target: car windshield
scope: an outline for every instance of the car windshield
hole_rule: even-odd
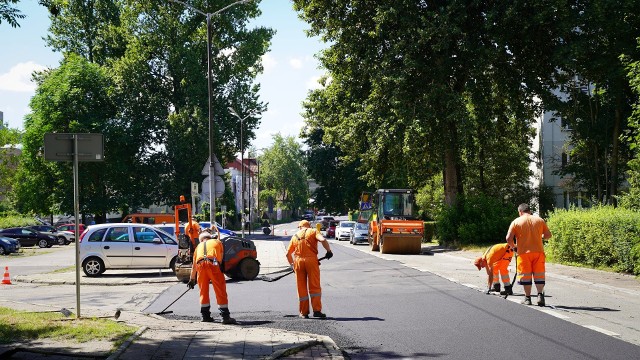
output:
[[[353,222],[341,222],[340,224],[340,228],[341,227],[353,228],[355,223]]]
[[[368,224],[364,223],[356,223],[355,228],[357,230],[368,230]]]
[[[413,217],[413,195],[409,193],[385,193],[382,198],[383,216],[406,217]]]

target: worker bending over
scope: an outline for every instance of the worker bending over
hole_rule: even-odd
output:
[[[513,252],[510,246],[506,243],[502,243],[493,245],[487,249],[481,257],[476,258],[474,264],[479,270],[484,267],[488,277],[488,288],[485,293],[488,294],[492,291],[498,292],[502,295],[513,295],[512,286],[509,275],[508,266],[512,258]],[[504,286],[504,291],[500,291],[500,281],[501,279]]]
[[[236,324],[235,319],[230,317],[226,287],[226,280],[223,273],[224,269],[223,257],[224,253],[223,245],[221,241],[213,238],[210,232],[202,232],[199,236],[200,243],[197,246],[194,253],[190,279],[187,285],[190,289],[194,288],[197,280],[200,292],[200,297],[201,313],[203,318],[202,322],[213,322],[210,309],[209,284],[212,283],[217,303],[223,324]]]
[[[326,251],[326,259],[330,259],[333,255],[331,250],[329,244],[319,231],[310,228],[310,224],[308,220],[303,220],[298,224],[299,231],[291,238],[286,256],[289,263],[293,268],[295,272],[297,281],[297,289],[299,300],[299,316],[302,318],[309,318],[309,299],[311,299],[311,306],[313,309],[313,317],[326,318],[326,315],[322,311],[320,275],[317,244],[320,242]],[[291,256],[295,255],[295,260]]]

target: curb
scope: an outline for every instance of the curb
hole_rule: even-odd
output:
[[[119,358],[124,352],[141,334],[145,332],[148,328],[147,326],[142,326],[133,334],[122,344],[118,347],[119,348],[106,359],[109,360],[114,360]]]
[[[317,339],[308,341],[304,343],[297,346],[286,349],[284,349],[274,352],[271,356],[267,357],[268,360],[272,360],[281,359],[285,357],[295,355],[308,349],[315,346],[321,346],[328,351],[330,359],[345,359],[340,349],[330,337],[321,335],[316,335]]]

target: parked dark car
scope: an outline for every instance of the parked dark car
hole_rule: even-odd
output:
[[[322,231],[327,230],[328,227],[330,222],[336,220],[331,216],[323,216],[321,221],[320,222]]]
[[[16,240],[12,238],[0,236],[0,255],[7,255],[11,253],[18,252],[20,248],[20,243]]]
[[[22,247],[29,246],[34,246],[36,245],[42,248],[46,248],[51,247],[56,244],[58,244],[58,239],[54,236],[41,233],[25,227],[18,227],[14,228],[9,228],[0,230],[0,236],[8,237],[13,238],[19,241]]]
[[[67,245],[75,241],[73,232],[63,231],[59,231],[56,227],[48,225],[35,225],[33,226],[28,226],[28,228],[48,235],[52,235],[58,238],[58,245]]]
[[[310,221],[310,222],[315,220],[315,215],[313,211],[309,210],[306,210],[302,216],[302,219]]]

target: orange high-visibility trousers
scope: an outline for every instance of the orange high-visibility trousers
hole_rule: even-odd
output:
[[[201,307],[210,306],[209,288],[209,284],[212,283],[216,298],[217,303],[219,308],[227,308],[228,302],[226,287],[226,279],[218,266],[206,261],[204,261],[197,265],[197,281],[200,292],[200,301]]]
[[[505,286],[510,286],[511,284],[509,275],[508,266],[510,263],[510,259],[508,260],[501,259],[493,263],[493,279],[492,284],[499,284],[501,280]]]
[[[295,257],[294,268],[297,281],[297,290],[299,298],[299,312],[304,315],[309,314],[309,300],[311,300],[311,306],[314,312],[322,310],[321,295],[320,277],[319,262],[316,255],[312,257]]]

